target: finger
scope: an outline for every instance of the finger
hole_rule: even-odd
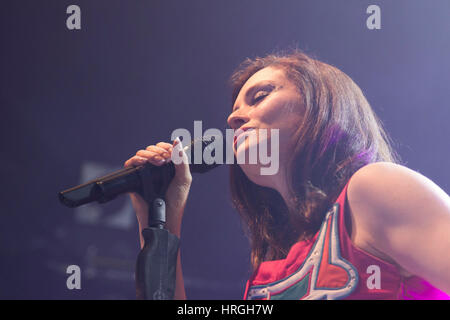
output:
[[[129,159],[124,163],[124,167],[127,167],[141,165],[145,164],[148,160],[148,159],[143,157],[137,156],[135,156]]]
[[[150,159],[154,157],[159,155],[159,154],[153,151],[145,150],[139,150],[136,152],[136,156],[144,157],[145,158]]]
[[[165,158],[169,158],[170,156],[171,150],[170,152],[167,150],[163,148],[157,146],[151,145],[146,148],[147,151],[151,151],[156,153]]]
[[[164,148],[166,150],[171,152],[173,148],[172,144],[164,142],[160,142],[155,145],[162,148]]]
[[[143,150],[139,150],[136,154],[136,156],[139,156],[148,159],[149,162],[156,165],[160,165],[164,163],[165,163],[165,159],[157,153],[153,152],[154,151]]]
[[[189,183],[192,181],[192,177],[190,171],[188,158],[184,150],[181,142],[178,137],[174,141],[174,145],[172,154],[171,159],[175,166],[175,176],[174,178],[180,181]]]

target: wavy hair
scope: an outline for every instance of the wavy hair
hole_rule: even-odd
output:
[[[230,181],[232,202],[239,214],[249,237],[251,248],[251,262],[254,271],[262,261],[285,258],[291,246],[301,239],[311,238],[318,230],[326,213],[352,175],[360,168],[370,163],[382,161],[400,163],[400,158],[392,147],[392,141],[383,128],[382,123],[373,111],[361,90],[351,78],[337,68],[313,58],[298,49],[292,49],[287,52],[272,53],[264,57],[248,58],[240,64],[230,77],[230,84],[232,88],[232,107],[244,83],[256,72],[269,66],[283,70],[287,78],[295,84],[301,95],[305,114],[295,134],[296,145],[288,166],[291,170],[288,181],[296,208],[288,208],[281,196],[276,190],[258,185],[249,180],[238,164],[232,165],[230,171]]]

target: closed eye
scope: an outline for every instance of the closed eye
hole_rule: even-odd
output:
[[[253,104],[254,104],[262,100],[267,96],[269,95],[269,92],[268,92],[264,90],[259,90],[261,91],[258,91],[255,95],[253,99]]]
[[[247,91],[245,94],[245,98],[249,104],[254,105],[261,101],[262,100],[272,92],[275,88],[275,84],[271,83],[267,84],[259,84],[255,85],[249,89]],[[233,113],[239,109],[239,107],[233,107],[232,112]],[[256,92],[255,96],[253,93]],[[253,99],[252,97],[253,94]]]

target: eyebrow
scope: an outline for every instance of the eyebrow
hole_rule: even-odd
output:
[[[248,88],[246,93],[244,97],[245,100],[248,100],[254,91],[262,87],[268,86],[275,87],[275,82],[271,80],[263,80],[253,85],[249,88]],[[237,107],[233,106],[232,111],[234,112],[236,108]]]

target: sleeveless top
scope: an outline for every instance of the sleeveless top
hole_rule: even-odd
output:
[[[450,296],[434,287],[423,279],[417,276],[405,277],[401,275],[397,267],[354,246],[347,232],[345,222],[345,214],[348,210],[347,197],[347,191],[349,180],[332,207],[327,213],[319,230],[312,239],[300,241],[293,245],[285,259],[262,262],[247,282],[245,290],[244,299],[280,300],[278,299],[299,300],[369,299],[400,300],[423,299],[450,299]]]

